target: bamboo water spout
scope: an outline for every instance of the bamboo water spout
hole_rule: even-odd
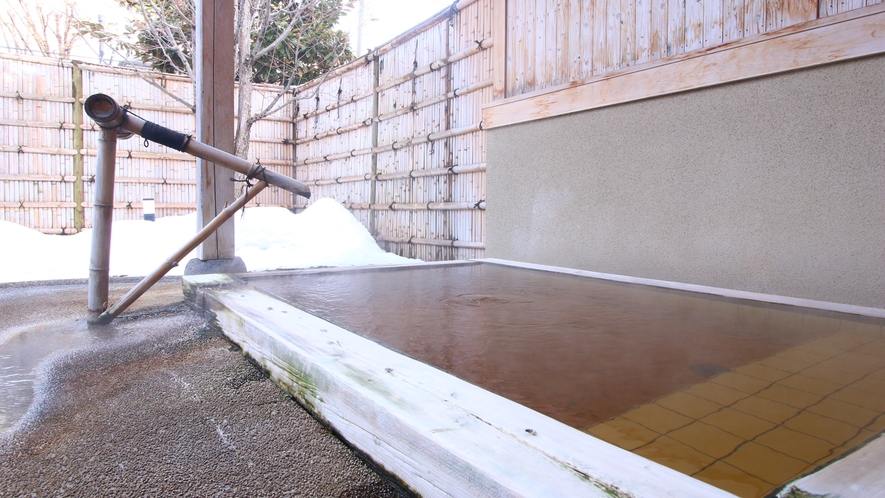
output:
[[[310,189],[306,184],[253,163],[195,140],[188,136],[144,120],[127,112],[112,98],[103,94],[95,94],[86,99],[84,111],[102,128],[118,128],[156,142],[214,163],[252,178],[257,178],[265,181],[270,185],[276,186],[310,199]]]
[[[189,135],[182,134],[130,114],[125,108],[121,108],[113,98],[103,94],[95,94],[86,99],[84,110],[101,128],[97,165],[94,221],[88,290],[88,314],[87,321],[91,324],[105,324],[110,322],[174,267],[192,250],[205,240],[236,212],[268,185],[274,185],[306,198],[310,198],[310,189],[306,184],[192,139]],[[140,282],[116,304],[108,310],[108,289],[116,142],[117,138],[128,138],[133,134],[209,161],[245,175],[250,179],[258,179],[258,183],[220,213],[190,241]]]

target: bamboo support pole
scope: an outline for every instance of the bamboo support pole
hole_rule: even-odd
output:
[[[228,206],[214,218],[186,244],[172,255],[150,274],[142,280],[126,294],[123,298],[100,315],[96,323],[107,324],[118,316],[165,275],[179,264],[181,260],[196,248],[239,210],[260,193],[268,185],[265,181],[260,181],[242,196]]]
[[[95,199],[93,211],[93,226],[89,270],[88,293],[88,313],[87,322],[92,323],[99,323],[100,316],[108,306],[109,274],[109,268],[114,188],[115,162],[115,153],[117,141],[117,130],[102,128],[98,139],[99,149],[96,168]]]
[[[310,190],[304,183],[267,169],[260,165],[248,161],[195,140],[188,138],[183,145],[183,151],[195,156],[245,175],[251,178],[258,178],[283,189],[308,198],[310,197]],[[146,121],[126,112],[110,97],[102,94],[95,94],[88,98],[85,105],[85,109],[88,115],[103,127],[119,128],[126,131],[142,136]],[[173,133],[167,129],[154,125],[162,130]],[[173,145],[163,144],[172,147]]]
[[[75,178],[73,184],[73,200],[77,206],[74,210],[74,225],[77,230],[82,230],[85,226],[85,216],[82,204],[84,200],[84,186],[82,178],[84,174],[84,157],[80,150],[84,147],[82,126],[83,122],[83,106],[80,101],[83,91],[83,83],[82,70],[77,64],[73,64],[71,69],[72,73],[72,92],[74,99],[72,113],[73,127],[72,140],[74,149],[78,151],[73,160],[73,174]]]

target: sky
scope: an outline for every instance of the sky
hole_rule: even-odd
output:
[[[363,0],[362,47],[358,50],[357,43],[360,23],[359,18],[359,0],[353,0],[353,9],[339,21],[339,28],[350,33],[351,49],[358,55],[363,54],[370,49],[378,47],[402,33],[419,24],[445,8],[453,4],[453,0]]]
[[[324,198],[316,201],[300,214],[293,214],[284,208],[264,207],[249,208],[235,215],[235,254],[242,258],[249,271],[255,271],[326,266],[355,266],[409,264],[417,261],[385,252],[377,244],[366,228],[345,208],[334,199]],[[0,265],[0,282],[9,282],[87,278],[92,234],[92,229],[72,235],[50,235],[10,222],[0,221],[0,240],[15,242],[0,244],[0,260],[15,263]],[[196,213],[188,215],[159,218],[154,222],[139,220],[115,221],[112,226],[110,276],[144,276],[150,273],[196,234]],[[185,264],[194,256],[193,252],[168,274],[181,276]]]

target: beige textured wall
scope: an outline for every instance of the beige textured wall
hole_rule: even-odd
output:
[[[491,130],[488,135],[487,256],[491,257],[880,308],[885,308],[885,57],[879,56]]]

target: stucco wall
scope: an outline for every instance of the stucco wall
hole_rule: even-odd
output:
[[[490,130],[488,134],[487,256],[491,257],[880,308],[885,308],[885,57],[879,56]]]

